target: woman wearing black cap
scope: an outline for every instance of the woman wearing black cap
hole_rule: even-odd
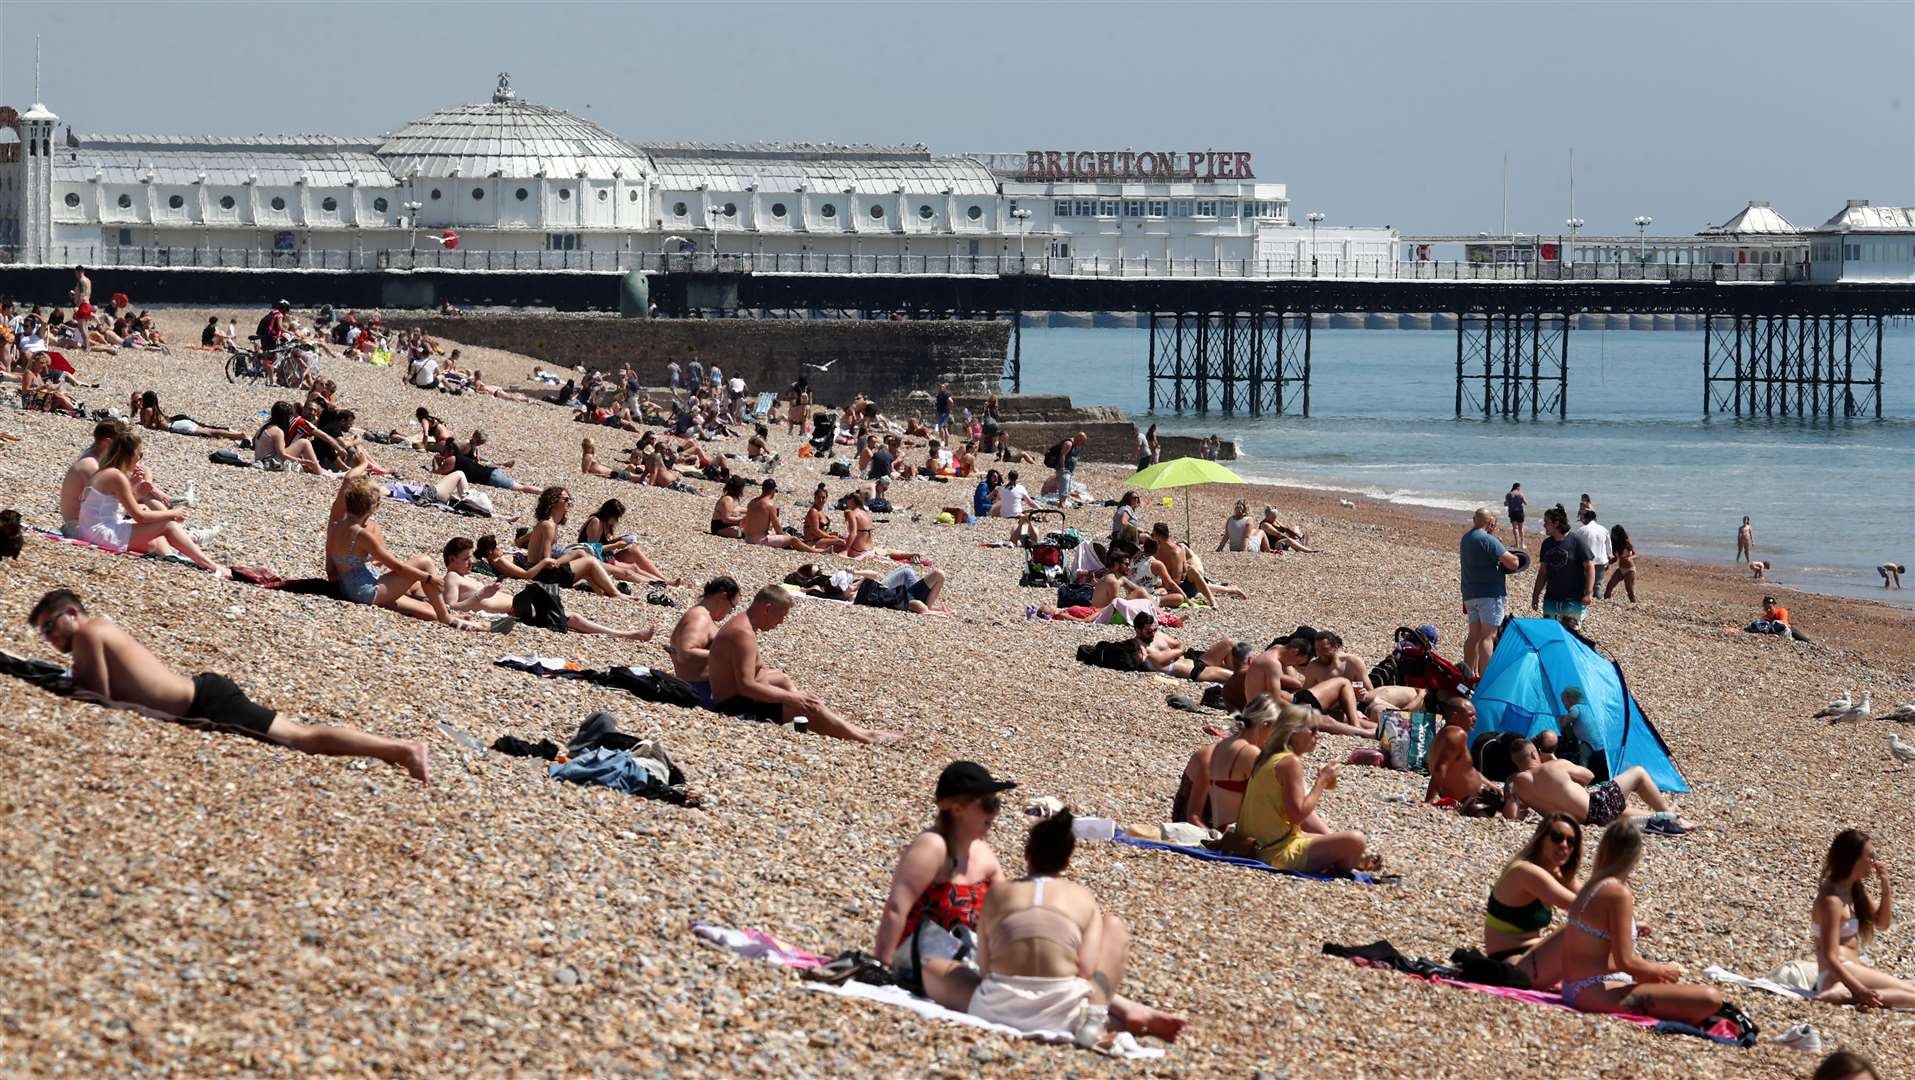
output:
[[[1000,809],[999,793],[1016,787],[1015,783],[994,778],[982,765],[960,760],[943,769],[936,786],[937,818],[935,824],[915,837],[900,858],[877,930],[873,953],[882,962],[892,966],[901,985],[960,1012],[966,1009],[978,976],[968,967],[975,963],[975,931],[988,891],[1003,881],[1003,872],[987,838]]]

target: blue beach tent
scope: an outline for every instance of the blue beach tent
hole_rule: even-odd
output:
[[[1509,620],[1476,690],[1477,738],[1489,733],[1513,732],[1525,738],[1557,727],[1563,690],[1574,685],[1583,691],[1585,712],[1599,749],[1605,751],[1613,774],[1639,764],[1663,791],[1681,793],[1690,790],[1661,738],[1630,693],[1620,666],[1553,619],[1526,618]]]

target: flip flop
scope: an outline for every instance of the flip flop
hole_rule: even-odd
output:
[[[1178,695],[1167,695],[1165,704],[1174,709],[1192,712],[1200,711],[1200,706],[1186,697]]]

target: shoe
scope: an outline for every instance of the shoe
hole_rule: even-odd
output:
[[[1798,1023],[1774,1039],[1776,1043],[1789,1048],[1819,1054],[1824,1047],[1818,1030],[1811,1025]]]
[[[215,525],[201,528],[190,528],[186,530],[187,535],[197,546],[205,546],[218,536],[222,530],[222,526]]]

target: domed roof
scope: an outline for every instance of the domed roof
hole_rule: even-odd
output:
[[[532,178],[542,173],[551,178],[582,177],[606,181],[617,176],[635,180],[652,172],[646,156],[600,126],[565,111],[518,100],[506,74],[501,74],[491,102],[442,109],[407,125],[384,141],[377,152],[394,176],[403,180],[416,166],[421,176]]]

